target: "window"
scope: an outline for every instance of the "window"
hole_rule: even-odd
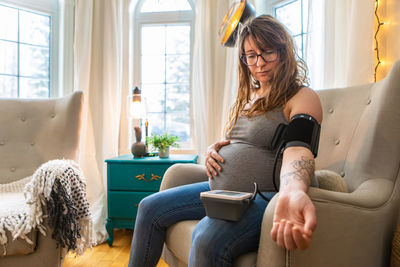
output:
[[[57,39],[53,33],[54,25],[58,24],[56,17],[59,7],[49,0],[26,1],[16,0],[9,0],[7,1],[0,1],[0,40],[0,97],[41,98],[48,98],[54,95],[58,95],[58,91],[54,93],[57,75],[55,68],[57,65]]]
[[[146,0],[139,2],[136,8],[135,33],[135,41],[133,54],[134,60],[134,72],[133,87],[139,85],[147,104],[147,116],[149,124],[149,134],[160,134],[166,131],[180,137],[180,148],[189,150],[191,141],[190,120],[191,68],[192,41],[194,17],[194,7],[192,2],[187,0]]]
[[[273,9],[275,17],[287,27],[293,37],[297,50],[298,56],[304,59],[307,29],[308,9],[308,0],[292,0],[290,1],[280,1],[275,4]]]

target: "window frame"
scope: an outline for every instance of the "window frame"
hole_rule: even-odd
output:
[[[131,27],[133,30],[130,35],[130,68],[131,72],[130,79],[130,88],[139,87],[141,83],[141,72],[142,68],[141,63],[141,30],[144,25],[162,25],[169,24],[174,25],[185,24],[189,24],[191,29],[190,34],[190,63],[189,86],[190,102],[189,106],[190,130],[190,138],[191,142],[187,148],[179,149],[173,149],[174,152],[184,152],[186,153],[194,150],[191,146],[193,142],[193,123],[191,114],[193,105],[191,100],[192,90],[192,67],[194,40],[195,18],[195,5],[194,0],[187,0],[191,7],[191,10],[185,11],[150,12],[140,12],[142,6],[146,0],[138,0],[133,10],[133,16],[131,16]]]

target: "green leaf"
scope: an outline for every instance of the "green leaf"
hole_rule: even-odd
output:
[[[179,137],[174,135],[171,135],[167,132],[164,133],[160,135],[158,135],[153,134],[149,137],[147,137],[147,142],[153,146],[155,148],[160,149],[164,149],[169,147],[171,146],[178,147],[180,146],[176,143],[179,139]]]

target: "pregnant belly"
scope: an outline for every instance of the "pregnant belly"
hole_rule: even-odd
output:
[[[239,191],[253,192],[254,188],[253,183],[256,181],[261,191],[273,191],[272,172],[274,157],[274,153],[268,150],[257,147],[249,144],[241,143],[232,143],[221,148],[219,154],[224,158],[225,162],[221,164],[222,170],[218,175],[210,179],[210,187],[212,190],[219,189]]]

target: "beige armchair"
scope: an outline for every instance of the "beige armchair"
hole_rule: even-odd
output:
[[[398,217],[400,190],[399,164],[400,160],[400,62],[397,62],[386,78],[376,83],[353,87],[318,91],[323,106],[324,118],[322,125],[319,154],[316,160],[316,169],[332,170],[339,174],[348,186],[349,193],[336,192],[317,188],[310,188],[309,193],[316,208],[318,223],[310,248],[304,251],[286,251],[278,247],[271,239],[270,234],[277,195],[273,199],[265,211],[258,253],[251,253],[238,257],[234,266],[256,266],[335,267],[367,267],[390,266],[391,244]],[[172,267],[187,266],[192,232],[197,221],[184,221],[174,225],[168,229],[163,254],[164,260]],[[191,165],[174,165],[166,172],[161,186],[162,190],[175,186],[207,179],[203,166]]]
[[[12,99],[0,99],[0,184],[4,184],[19,180],[32,174],[42,164],[50,160],[62,158],[76,160],[78,149],[82,100],[82,92],[76,92],[68,96],[56,99],[34,100]],[[48,228],[46,237],[35,229],[27,236],[33,241],[32,245],[19,238],[13,241],[9,232],[7,233],[8,241],[4,247],[0,245],[0,266],[24,267],[29,266],[45,267],[61,266],[62,251],[56,247],[56,243],[51,236],[52,230]],[[0,204],[0,215],[2,206]]]

